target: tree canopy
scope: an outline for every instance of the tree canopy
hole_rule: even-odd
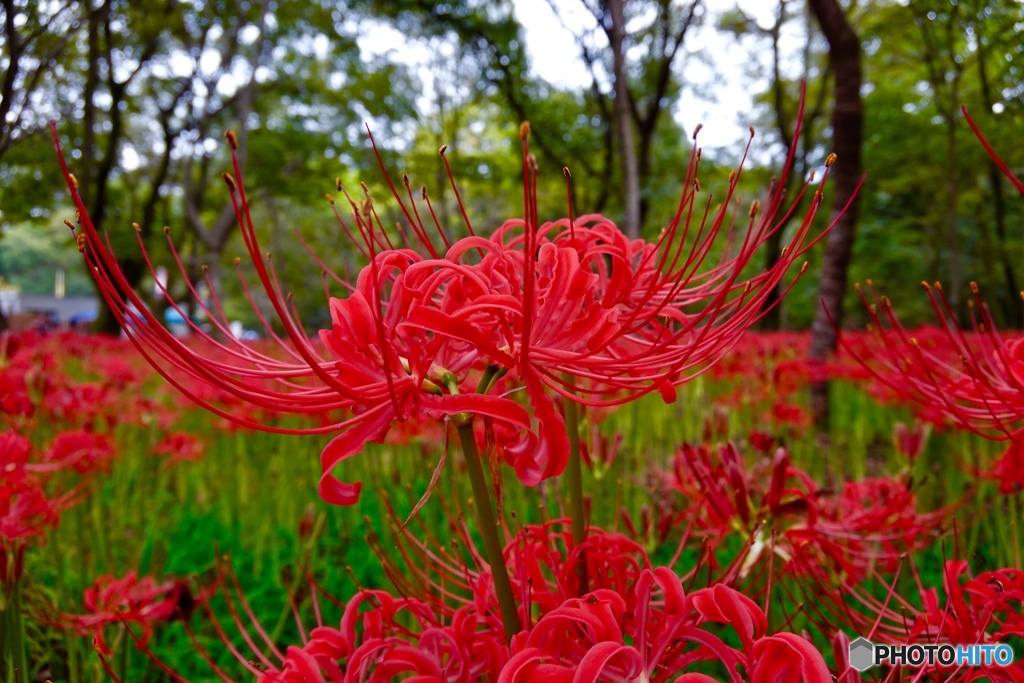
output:
[[[164,225],[187,270],[195,277],[205,263],[230,308],[244,296],[231,265],[239,247],[234,215],[220,176],[228,165],[225,131],[235,130],[255,219],[289,289],[314,293],[295,300],[310,327],[327,321],[318,266],[311,267],[301,242],[338,269],[359,267],[323,197],[340,183],[355,196],[365,180],[387,227],[399,235],[403,218],[389,198],[367,134],[369,128],[392,175],[428,189],[445,229],[466,230],[438,150],[443,144],[470,220],[486,229],[522,212],[517,125],[528,118],[539,169],[542,217],[559,218],[568,211],[562,167],[572,171],[572,201],[577,212],[602,211],[642,235],[654,237],[673,214],[694,131],[683,129],[681,109],[687,98],[716,95],[688,81],[689,68],[725,69],[696,47],[709,35],[720,48],[750,53],[749,88],[755,103],[746,120],[759,123],[753,162],[742,188],[747,199],[758,199],[779,169],[785,144],[798,144],[798,181],[842,145],[831,118],[836,77],[829,60],[830,39],[815,18],[815,3],[781,0],[763,17],[701,0],[549,0],[550,17],[561,24],[588,78],[578,85],[548,82],[538,74],[520,16],[511,2],[326,2],[123,0],[2,0],[0,42],[0,277],[32,291],[41,287],[40,269],[71,268],[72,238],[54,227],[70,214],[47,137],[47,121],[57,120],[86,201],[124,260],[125,272],[143,292],[147,276],[132,223],[159,262],[172,263]],[[1024,167],[1024,152],[1016,142],[1024,114],[1024,7],[1012,0],[865,0],[833,3],[855,34],[862,61],[863,143],[859,144],[864,174],[849,281],[872,279],[914,321],[926,321],[927,302],[914,292],[920,280],[944,279],[960,315],[967,316],[965,284],[977,281],[1001,323],[1020,325],[1024,206],[965,126],[960,107],[964,104],[1012,169]],[[809,326],[818,302],[818,268],[824,260],[824,244],[771,325]],[[701,180],[710,194],[724,184],[733,158],[703,155]],[[801,78],[809,91],[803,136],[791,139]],[[849,287],[844,289],[853,324],[862,320]],[[187,300],[182,278],[171,277],[172,292]]]

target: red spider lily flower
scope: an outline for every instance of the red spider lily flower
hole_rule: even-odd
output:
[[[836,624],[846,624],[851,631],[876,643],[891,644],[923,643],[938,644],[984,644],[1000,642],[1024,632],[1024,570],[1006,568],[984,573],[971,578],[965,560],[948,560],[943,567],[943,599],[936,588],[924,586],[913,562],[910,566],[918,595],[912,601],[894,592],[898,576],[884,577],[876,572],[875,577],[885,590],[884,598],[862,585],[846,583],[837,589],[821,571],[808,575],[821,582],[830,597],[822,600],[804,587],[806,596],[815,602],[805,602],[808,616],[822,628],[833,629]],[[1024,662],[1017,661],[1009,666],[946,667],[938,665],[901,672],[894,669],[886,680],[930,680],[954,683],[981,680],[1003,683],[1019,683],[1024,680]]]
[[[742,332],[761,316],[768,293],[780,282],[785,270],[815,242],[808,234],[820,196],[820,190],[778,266],[742,283],[740,278],[757,248],[778,229],[782,206],[781,185],[774,188],[764,217],[753,208],[749,228],[738,249],[727,247],[717,263],[701,273],[712,242],[728,220],[728,208],[702,220],[692,249],[683,259],[683,248],[700,185],[697,176],[700,153],[695,147],[676,216],[654,244],[628,240],[616,226],[601,216],[571,217],[557,222],[537,224],[534,166],[524,164],[525,220],[508,221],[488,240],[473,237],[453,246],[446,257],[459,259],[475,250],[482,256],[480,267],[492,285],[487,304],[495,317],[489,326],[484,321],[449,332],[458,339],[480,346],[490,363],[519,373],[553,451],[536,460],[537,470],[519,469],[520,478],[529,483],[559,473],[564,465],[564,426],[541,390],[545,388],[570,400],[593,406],[615,406],[656,390],[668,401],[674,400],[676,386],[704,371],[735,345]],[[739,173],[730,176],[728,198],[733,197]],[[443,319],[445,329],[464,321],[461,316]],[[524,156],[528,156],[524,133]]]
[[[644,548],[626,536],[592,527],[583,543],[573,544],[570,520],[560,519],[537,525],[526,525],[515,534],[504,549],[504,556],[521,622],[527,626],[535,621],[537,614],[544,614],[569,599],[580,595],[577,566],[580,561],[586,562],[588,581],[592,587],[610,590],[630,601],[632,587],[641,571],[652,566]],[[453,518],[450,528],[460,552],[453,553],[449,547],[438,542],[431,530],[420,524],[427,541],[402,533],[392,509],[389,516],[393,529],[395,543],[403,561],[398,564],[377,536],[371,533],[368,539],[387,576],[400,593],[429,604],[435,613],[451,616],[458,609],[475,605],[497,634],[502,628],[489,567],[462,520]]]
[[[290,596],[300,642],[283,648],[258,620],[229,564],[218,561],[219,587],[229,614],[227,619],[217,618],[208,599],[212,592],[188,599],[186,607],[200,606],[224,648],[249,675],[261,683],[386,683],[397,679],[427,683],[474,683],[481,680],[495,680],[510,655],[499,623],[471,605],[442,615],[430,605],[410,597],[397,597],[379,590],[360,590],[349,600],[342,603],[328,594],[308,575],[308,598],[315,620],[311,626],[305,625],[298,608],[300,597]],[[123,622],[127,634],[156,666],[175,680],[185,681],[148,648],[149,632],[136,633],[129,619],[115,609],[110,623]],[[181,621],[198,654],[224,683],[231,683],[230,674],[217,663],[219,653],[212,654],[193,630],[187,617]],[[341,620],[328,624],[324,618],[324,599],[343,609]],[[117,680],[108,664],[107,673]]]
[[[49,471],[50,467],[31,462],[32,449],[29,440],[11,431],[0,433],[0,552],[20,554],[32,539],[45,537],[46,530],[55,526],[59,520],[59,512],[75,502],[78,491],[77,486],[61,495],[50,497],[35,473],[40,470]],[[6,561],[0,561],[0,565],[5,565]]]
[[[499,633],[480,632],[480,619],[467,608],[454,614],[450,624],[441,623],[425,604],[406,598],[397,599],[382,591],[362,591],[347,602],[339,627],[320,626],[312,630],[304,645],[288,647],[279,666],[263,665],[257,672],[260,683],[381,683],[394,680],[413,680],[425,683],[468,683],[494,679],[508,655]]]
[[[766,455],[771,452],[776,440],[768,433],[755,430],[750,433],[749,440],[750,445],[756,450]]]
[[[18,416],[24,418],[30,418],[34,412],[35,406],[28,389],[24,375],[15,369],[6,369],[0,368],[0,412],[9,416]]]
[[[553,520],[544,524],[523,526],[505,551],[511,581],[519,600],[524,630],[512,640],[512,656],[498,681],[648,681],[679,680],[703,683],[714,679],[695,673],[679,674],[701,661],[719,660],[731,673],[731,680],[738,681],[740,668],[757,681],[829,681],[822,659],[807,641],[791,634],[768,637],[766,615],[752,600],[721,584],[686,595],[682,583],[695,577],[696,567],[683,580],[667,567],[652,568],[643,547],[622,536],[593,527],[585,543],[573,547],[568,520]],[[409,570],[398,568],[374,536],[370,541],[399,593],[425,601],[434,613],[449,614],[471,608],[484,615],[494,633],[500,633],[496,601],[486,576],[487,569],[462,521],[453,524],[462,553],[451,554],[442,547],[397,534],[395,540]],[[742,644],[740,649],[731,648],[704,625],[731,623]],[[593,592],[579,598],[579,579],[574,563],[586,561]]]
[[[504,683],[538,680],[583,682],[612,681],[642,683],[673,680],[699,682],[716,680],[702,674],[682,673],[698,662],[719,661],[733,682],[741,681],[741,668],[754,681],[827,683],[832,677],[821,656],[808,641],[790,632],[766,636],[767,620],[760,608],[747,597],[721,584],[686,594],[677,576],[666,568],[644,571],[637,580],[631,608],[619,594],[608,590],[596,590],[581,598],[573,598],[543,616],[534,628],[513,640],[513,655],[497,681]],[[730,646],[705,625],[715,623],[730,624],[742,646],[738,649]]]
[[[933,335],[912,334],[903,327],[890,302],[885,296],[875,301],[873,294],[861,290],[863,301],[871,319],[875,343],[860,354],[844,341],[846,347],[876,379],[903,400],[917,402],[964,428],[990,439],[1012,440],[1018,424],[1024,419],[1024,374],[1018,368],[1024,360],[1024,342],[998,333],[986,304],[981,300],[978,288],[972,283],[974,298],[971,303],[977,330],[970,334],[959,327],[939,283],[924,285],[942,327]]]
[[[1012,494],[1024,490],[1024,448],[1020,445],[1024,440],[1024,433],[1017,432],[1014,439],[1008,446],[1002,455],[994,462],[989,470],[981,473],[982,477],[998,481],[1001,493]]]
[[[26,466],[29,462],[32,446],[28,439],[10,430],[0,434],[0,480],[9,481],[22,481],[26,475]]]
[[[423,412],[436,419],[484,415],[517,439],[502,439],[503,453],[525,484],[560,474],[567,461],[568,440],[562,418],[548,392],[591,405],[615,405],[658,389],[669,400],[676,385],[701,372],[727,352],[743,331],[764,314],[764,304],[792,265],[816,242],[809,232],[822,196],[820,186],[777,264],[750,279],[744,276],[761,245],[782,229],[792,210],[784,209],[781,181],[772,187],[762,213],[756,201],[746,234],[733,234],[731,208],[740,173],[732,173],[722,211],[710,216],[711,199],[703,210],[697,205],[699,149],[694,149],[676,216],[654,244],[628,240],[607,218],[583,216],[540,225],[537,214],[535,163],[529,155],[524,131],[524,219],[505,223],[490,239],[478,236],[466,219],[469,237],[452,243],[436,225],[447,252],[440,254],[431,240],[410,190],[407,203],[388,177],[387,182],[419,244],[417,253],[405,230],[397,247],[380,224],[369,196],[358,206],[352,202],[354,230],[337,214],[340,222],[368,262],[353,286],[325,269],[327,276],[350,291],[346,299],[331,299],[332,328],[319,336],[327,352],[312,344],[259,246],[237,160],[226,178],[248,253],[286,335],[284,340],[265,327],[282,351],[265,354],[224,334],[226,342],[210,340],[217,355],[202,353],[172,336],[134,294],[87,214],[62,156],[61,161],[81,227],[72,224],[89,269],[132,342],[176,387],[213,412],[247,426],[293,433],[343,432],[323,450],[320,494],[330,502],[348,504],[358,499],[359,486],[342,482],[330,473],[337,464],[360,451],[366,442],[384,439],[391,426]],[[276,411],[310,414],[341,411],[350,417],[317,427],[285,429],[218,408],[189,389],[190,380],[217,386],[245,402]],[[492,373],[512,372],[525,386],[533,416],[509,399],[466,392],[465,370],[486,365]],[[227,323],[218,301],[200,307],[217,330],[226,333]],[[708,265],[712,244],[722,231],[728,232],[726,249],[715,263]],[[703,216],[691,231],[693,211]]]
[[[810,476],[791,464],[786,450],[778,449],[772,461],[749,467],[732,443],[715,448],[684,445],[673,461],[670,484],[687,502],[682,518],[694,520],[694,534],[718,540],[737,530],[751,539],[739,573],[745,577],[761,559],[773,554],[785,561],[784,571],[804,572],[808,563],[833,567],[842,575],[856,579],[877,566],[890,571],[904,554],[926,546],[949,514],[947,510],[925,513],[918,511],[916,497],[903,481],[881,478],[846,483],[837,497],[819,490]]]
[[[199,461],[205,452],[206,444],[197,436],[183,432],[174,432],[167,435],[153,447],[153,454],[166,457],[162,467],[170,467],[179,462],[186,461]]]
[[[214,614],[209,601],[201,602],[214,630],[240,665],[261,683],[381,683],[397,679],[437,683],[474,683],[478,681],[680,681],[706,683],[715,679],[688,670],[718,663],[733,681],[828,682],[823,661],[806,640],[792,634],[770,634],[764,612],[753,601],[721,583],[687,593],[682,579],[666,567],[651,569],[642,548],[619,535],[595,530],[581,548],[566,549],[573,540],[568,522],[563,520],[525,528],[505,550],[522,603],[525,628],[507,648],[489,576],[464,527],[454,527],[456,541],[465,548],[468,566],[455,554],[405,536],[398,548],[418,570],[397,576],[398,597],[381,591],[362,590],[345,603],[333,600],[312,580],[305,598],[292,597],[300,643],[284,648],[259,624],[231,569],[220,562],[220,584],[230,617],[223,622]],[[198,652],[224,681],[231,682],[187,621],[182,623]],[[586,558],[595,590],[580,599],[574,562]],[[147,648],[148,634],[137,634],[123,617],[129,635],[163,671],[181,680]],[[344,610],[339,622],[326,623],[320,601],[323,596]],[[304,626],[297,605],[307,597],[316,621],[312,628]]]
[[[904,422],[898,422],[894,425],[893,438],[898,453],[911,461],[915,460],[924,450],[931,432],[931,425],[925,422],[915,421],[912,427],[908,427]]]
[[[970,284],[974,299],[968,301],[974,330],[970,333],[961,329],[938,281],[933,285],[923,284],[939,322],[938,341],[930,344],[908,332],[901,324],[888,298],[873,296],[869,280],[869,293],[860,293],[870,317],[876,344],[864,353],[851,352],[876,378],[903,398],[918,402],[951,420],[961,427],[991,439],[1017,441],[1019,425],[1024,419],[1024,339],[999,334],[988,307],[982,300],[976,282]],[[1024,186],[1002,162],[964,109],[965,118],[992,159],[1024,195]]]
[[[47,529],[57,525],[59,513],[63,506],[61,500],[50,500],[40,485],[32,479],[25,479],[19,482],[0,481],[0,548],[9,552],[22,550],[32,538],[43,538]]]
[[[104,628],[114,625],[126,627],[136,623],[142,630],[141,635],[133,636],[142,647],[149,641],[154,625],[187,616],[194,604],[194,599],[185,582],[169,578],[161,582],[150,576],[138,577],[133,569],[120,579],[107,575],[98,578],[84,593],[84,614],[66,616],[67,623],[83,635],[92,634],[97,650],[103,655],[110,655],[111,651],[104,637]]]
[[[35,471],[56,471],[71,468],[80,473],[87,473],[95,470],[108,471],[110,461],[114,455],[114,448],[107,436],[82,430],[75,430],[58,433],[51,442],[40,463],[34,467]]]
[[[948,508],[929,512],[919,512],[916,496],[907,482],[891,477],[874,477],[845,483],[838,497],[823,499],[821,512],[811,533],[834,547],[833,556],[841,556],[847,560],[846,570],[852,579],[863,576],[866,568],[875,567],[884,572],[893,572],[903,556],[927,547],[941,531],[952,509]]]
[[[344,432],[327,445],[322,455],[321,497],[334,504],[352,504],[358,499],[360,486],[339,481],[331,472],[339,462],[359,452],[367,441],[381,441],[392,424],[420,411],[435,417],[481,415],[507,426],[505,430],[531,435],[528,412],[508,398],[466,392],[459,374],[476,361],[477,351],[456,340],[407,324],[406,319],[418,314],[420,321],[459,305],[460,292],[467,285],[478,284],[479,278],[450,261],[430,263],[412,251],[385,247],[387,236],[374,230],[372,203],[368,201],[353,214],[370,260],[345,300],[331,299],[332,329],[320,334],[325,350],[313,346],[278,286],[276,274],[259,249],[237,160],[234,176],[226,176],[242,232],[259,277],[287,333],[287,343],[267,328],[281,348],[271,355],[232,338],[218,300],[202,309],[227,341],[206,340],[214,352],[196,350],[167,331],[132,290],[83,207],[75,180],[60,157],[81,223],[80,244],[88,265],[130,340],[170,383],[211,412],[246,426],[285,434]],[[220,407],[189,388],[194,381],[212,385],[246,403],[271,411],[319,415],[329,412],[346,411],[350,417],[319,426],[291,428],[256,421]],[[516,456],[534,459],[543,449],[530,448],[537,441],[524,438]]]

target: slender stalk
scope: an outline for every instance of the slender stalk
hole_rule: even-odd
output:
[[[10,591],[6,604],[0,614],[0,675],[11,681],[29,680],[24,625],[22,610],[22,590],[23,578],[16,578],[11,586],[4,588]]]
[[[457,429],[466,462],[474,497],[474,504],[479,530],[482,537],[494,584],[506,637],[510,642],[512,637],[521,631],[521,624],[516,603],[504,558],[502,544],[499,538],[495,514],[472,427],[472,420],[458,425]]]
[[[574,547],[577,547],[586,540],[586,526],[582,482],[582,470],[579,437],[579,405],[568,399],[565,403],[565,422],[570,444],[570,450],[566,473],[569,494],[571,527]],[[581,553],[577,559],[576,572],[579,585],[579,594],[582,598],[589,590],[589,578],[585,554]]]

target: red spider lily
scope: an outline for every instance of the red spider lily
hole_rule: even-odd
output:
[[[235,176],[227,176],[242,233],[260,279],[288,335],[288,344],[267,328],[268,333],[282,345],[274,356],[232,338],[218,301],[211,307],[201,304],[209,319],[228,341],[207,340],[216,353],[202,353],[171,335],[128,285],[112,254],[92,225],[79,197],[76,181],[63,166],[81,223],[80,243],[91,272],[96,275],[102,292],[135,346],[174,386],[208,410],[242,425],[282,433],[327,433],[345,430],[323,450],[320,494],[329,502],[348,505],[357,501],[360,486],[341,482],[330,473],[336,464],[360,451],[366,442],[382,440],[393,422],[403,420],[416,411],[435,416],[484,415],[522,434],[530,434],[528,414],[514,400],[459,391],[461,378],[455,375],[473,365],[477,352],[465,344],[407,324],[406,319],[428,309],[442,315],[446,307],[458,306],[461,288],[480,279],[449,261],[439,264],[430,263],[410,250],[387,249],[377,253],[388,237],[374,232],[372,202],[354,213],[370,259],[346,300],[331,299],[333,328],[320,334],[327,354],[311,344],[277,284],[276,274],[261,254],[249,214],[248,202],[235,158]],[[310,414],[345,411],[353,416],[317,427],[289,428],[254,421],[221,408],[188,388],[191,380],[212,385],[242,401],[271,411]],[[538,457],[532,440],[524,439],[517,457]]]
[[[22,550],[31,539],[44,537],[46,530],[56,525],[59,519],[59,512],[64,506],[60,500],[49,499],[39,483],[32,479],[25,479],[19,482],[0,481],[0,550],[9,552]]]
[[[222,645],[246,672],[262,683],[384,683],[394,680],[420,681],[424,683],[470,683],[482,680],[495,680],[509,655],[499,622],[469,606],[441,615],[430,605],[414,598],[393,596],[381,590],[360,590],[347,602],[339,602],[328,594],[309,576],[308,600],[315,618],[312,627],[305,625],[299,610],[300,596],[290,595],[300,643],[282,648],[258,620],[229,564],[218,561],[218,581],[229,618],[220,620],[210,605],[211,591],[195,597],[182,592],[176,612],[162,599],[158,589],[171,586],[162,583],[146,593],[155,597],[152,624],[179,616],[197,652],[220,679],[228,683],[233,680],[194,632],[186,614],[194,607],[201,607]],[[136,603],[126,612],[116,601],[101,625],[121,623],[132,640],[160,670],[179,682],[185,680],[148,649],[150,627],[145,620],[131,619]],[[323,598],[344,610],[339,622],[325,622]],[[143,633],[135,633],[133,622],[142,626]],[[118,679],[104,658],[108,674]],[[110,651],[100,649],[101,657]]]
[[[110,461],[114,454],[113,446],[105,435],[91,433],[84,430],[75,430],[58,433],[51,442],[40,463],[34,467],[34,471],[56,471],[71,468],[80,473],[87,473],[95,470],[108,471]]]
[[[583,543],[573,544],[570,520],[561,519],[522,527],[504,548],[505,561],[523,626],[529,627],[538,614],[544,614],[569,599],[580,595],[577,563],[586,562],[588,581],[592,587],[610,590],[630,599],[630,592],[641,571],[652,567],[648,555],[641,545],[623,535],[592,527]],[[402,533],[392,511],[389,517],[393,526],[394,540],[403,559],[400,567],[372,533],[369,541],[386,574],[400,593],[428,604],[437,613],[451,616],[457,609],[474,605],[498,631],[496,598],[490,576],[491,570],[462,520],[453,520],[450,527],[456,551],[437,541],[430,530],[421,525],[427,541]]]
[[[676,680],[696,683],[716,680],[703,674],[682,672],[701,662],[719,662],[733,682],[741,681],[741,668],[752,681],[828,683],[832,677],[819,652],[807,641],[792,633],[766,635],[767,619],[755,603],[738,592],[721,584],[686,594],[678,577],[665,567],[643,571],[636,582],[631,606],[616,591],[596,590],[581,598],[572,598],[543,616],[529,633],[520,634],[513,642],[513,655],[498,681],[504,683],[538,680],[574,682],[620,681],[627,683]],[[740,650],[730,646],[704,625],[711,623],[731,624],[741,644]]]
[[[770,434],[754,430],[749,437],[749,443],[754,449],[766,455],[771,452],[776,440]]]
[[[1024,435],[1018,432],[1016,438],[1008,446],[1004,453],[994,462],[989,470],[980,474],[984,477],[995,480],[999,482],[1000,491],[1006,494],[1012,494],[1024,490],[1024,448],[1020,445],[1021,439]]]
[[[898,576],[887,578],[875,573],[875,577],[887,590],[883,599],[863,586],[845,583],[837,587],[820,571],[810,573],[830,596],[824,600],[809,594],[810,601],[805,602],[809,616],[824,629],[835,628],[835,624],[847,624],[851,631],[876,643],[891,644],[925,643],[942,644],[980,644],[995,643],[1024,632],[1024,571],[1010,568],[987,572],[970,578],[966,561],[949,560],[943,566],[944,602],[935,588],[925,588],[912,562],[910,566],[918,594],[916,601],[902,597],[894,591]],[[948,683],[986,680],[1001,683],[1019,683],[1024,680],[1024,662],[1018,661],[1009,666],[946,667],[938,666],[901,672],[894,668],[884,680],[924,680]]]
[[[24,418],[30,418],[34,412],[35,406],[28,389],[24,375],[16,370],[0,368],[0,412],[8,416],[18,416]]]
[[[38,477],[75,464],[82,452],[86,458],[90,451],[80,451],[62,463],[32,462],[32,446],[28,440],[12,431],[0,433],[0,552],[20,554],[32,539],[44,537],[47,529],[57,525],[60,512],[78,502],[84,482],[80,482],[58,495],[49,495]],[[53,441],[59,444],[61,440],[59,436]]]
[[[889,300],[884,296],[877,300],[870,291],[861,295],[872,322],[876,345],[866,353],[852,353],[876,378],[903,398],[916,401],[943,415],[960,426],[991,439],[1016,441],[1018,425],[1024,418],[1024,340],[999,334],[988,307],[981,299],[977,285],[971,282],[973,300],[968,301],[974,332],[969,334],[960,327],[939,283],[922,283],[938,319],[940,333],[936,342],[929,343],[910,333],[902,326]],[[1012,175],[985,139],[964,109],[965,118],[990,156],[1023,194],[1024,185]]]
[[[482,679],[493,680],[508,656],[500,632],[480,632],[481,620],[469,609],[459,610],[449,624],[439,623],[437,618],[425,604],[407,598],[397,599],[381,591],[362,591],[347,603],[339,627],[320,626],[312,630],[304,645],[288,647],[280,666],[262,668],[257,680],[263,683],[382,683],[398,679],[442,683],[468,683]]]
[[[862,297],[871,318],[876,343],[865,352],[859,353],[846,346],[879,381],[901,399],[917,402],[959,425],[987,438],[1000,440],[1013,439],[1016,426],[1024,417],[1024,374],[1017,369],[1024,357],[1024,344],[1019,340],[1005,337],[996,330],[986,303],[981,300],[978,289],[972,282],[974,300],[970,302],[974,311],[977,330],[972,333],[965,332],[957,324],[939,283],[925,287],[941,324],[939,334],[923,336],[919,333],[912,334],[902,326],[889,300],[883,296],[876,302],[871,294],[863,293]]]
[[[320,334],[327,353],[310,343],[292,305],[282,293],[275,271],[259,246],[237,160],[227,180],[243,237],[260,281],[286,333],[287,342],[265,327],[282,351],[267,354],[232,339],[218,300],[200,308],[228,341],[211,341],[217,356],[202,353],[170,335],[131,289],[81,203],[75,180],[60,157],[81,227],[76,234],[89,269],[132,342],[175,386],[212,411],[243,425],[293,433],[343,432],[322,453],[321,496],[334,503],[353,503],[360,487],[337,480],[330,471],[369,441],[381,441],[392,425],[424,412],[435,419],[481,415],[497,422],[496,428],[519,437],[501,440],[504,454],[527,485],[558,474],[566,465],[568,442],[562,418],[547,392],[592,405],[615,405],[658,389],[671,400],[675,386],[702,371],[728,351],[747,327],[763,315],[765,302],[790,267],[812,246],[811,224],[821,200],[820,186],[781,258],[772,268],[751,278],[743,277],[761,245],[784,226],[793,209],[784,209],[781,180],[771,188],[762,214],[755,201],[746,235],[733,234],[731,208],[740,172],[732,174],[721,212],[710,215],[711,199],[703,210],[697,205],[699,150],[695,148],[676,215],[654,244],[627,240],[614,224],[599,216],[583,216],[540,225],[537,214],[535,163],[529,155],[524,131],[524,219],[506,222],[489,240],[478,236],[466,220],[469,237],[452,243],[438,224],[437,231],[448,250],[442,256],[435,248],[410,190],[406,201],[388,177],[388,184],[419,244],[417,254],[405,230],[398,248],[382,227],[369,197],[353,209],[354,230],[337,214],[340,222],[368,262],[353,286],[325,269],[327,276],[350,291],[347,299],[331,299],[332,329]],[[341,411],[351,417],[313,428],[283,429],[221,409],[191,391],[185,378],[215,385],[247,403],[277,411],[310,414]],[[531,416],[509,399],[465,392],[466,371],[486,365],[492,375],[511,372],[524,384],[539,430],[531,431]],[[707,266],[712,245],[724,228],[728,243],[716,263]],[[703,216],[693,231],[690,224],[695,210]]]
[[[673,461],[672,488],[685,496],[687,508],[681,517],[694,520],[694,535],[708,535],[714,542],[737,530],[752,539],[740,573],[745,576],[765,555],[766,550],[786,561],[784,570],[803,572],[807,563],[824,563],[856,581],[876,565],[890,571],[904,554],[924,547],[935,534],[948,512],[919,513],[915,496],[904,482],[884,477],[846,483],[837,498],[818,489],[809,475],[792,465],[785,450],[778,448],[772,462],[749,468],[732,443],[716,449],[684,445]]]
[[[931,432],[931,427],[927,422],[915,421],[912,427],[908,427],[904,422],[898,422],[894,425],[893,438],[897,452],[913,462],[924,450]]]
[[[652,570],[642,548],[619,535],[594,530],[583,547],[566,548],[573,541],[568,522],[562,520],[524,528],[505,551],[522,604],[525,627],[508,650],[486,567],[471,545],[467,531],[455,529],[469,559],[468,567],[458,556],[412,539],[399,547],[417,570],[395,578],[400,597],[380,591],[362,590],[343,604],[332,599],[310,578],[309,603],[316,619],[313,628],[302,625],[296,596],[291,596],[301,642],[286,648],[279,645],[260,624],[229,567],[221,563],[221,585],[230,618],[219,620],[207,600],[201,604],[214,630],[240,665],[263,683],[382,683],[396,679],[438,683],[474,683],[478,681],[685,681],[705,683],[716,679],[690,671],[695,667],[720,666],[730,681],[809,681],[827,683],[830,679],[821,657],[805,639],[789,633],[769,634],[765,613],[750,599],[721,583],[687,593],[682,579],[663,566]],[[182,622],[200,655],[226,683],[232,678],[217,665],[188,622]],[[574,561],[587,560],[594,590],[580,599]],[[339,622],[326,623],[321,598],[327,598],[344,610]],[[181,681],[146,648],[147,635],[127,631],[159,668]]]
[[[142,629],[141,635],[132,635],[143,648],[150,639],[154,625],[180,618],[187,617],[194,605],[194,600],[185,581],[170,579],[159,582],[151,576],[138,577],[133,569],[120,579],[107,575],[98,578],[84,593],[84,615],[66,615],[66,622],[83,635],[92,634],[96,648],[103,655],[110,655],[111,651],[104,638],[105,627],[116,625],[128,628],[133,623]]]
[[[155,445],[153,451],[155,455],[165,456],[163,467],[170,467],[179,462],[200,460],[205,450],[205,443],[197,436],[183,432],[174,432],[167,435]]]

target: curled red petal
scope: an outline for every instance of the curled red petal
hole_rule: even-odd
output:
[[[382,404],[373,415],[368,414],[366,418],[333,439],[326,445],[321,454],[321,463],[322,473],[318,488],[321,498],[327,503],[337,505],[352,505],[358,501],[362,484],[358,482],[352,484],[341,481],[331,474],[334,467],[343,460],[361,452],[367,442],[382,442],[395,416],[392,404]]]
[[[833,678],[820,653],[810,642],[794,633],[783,632],[759,639],[754,645],[754,655],[756,659],[751,678],[752,683],[830,683]]]

